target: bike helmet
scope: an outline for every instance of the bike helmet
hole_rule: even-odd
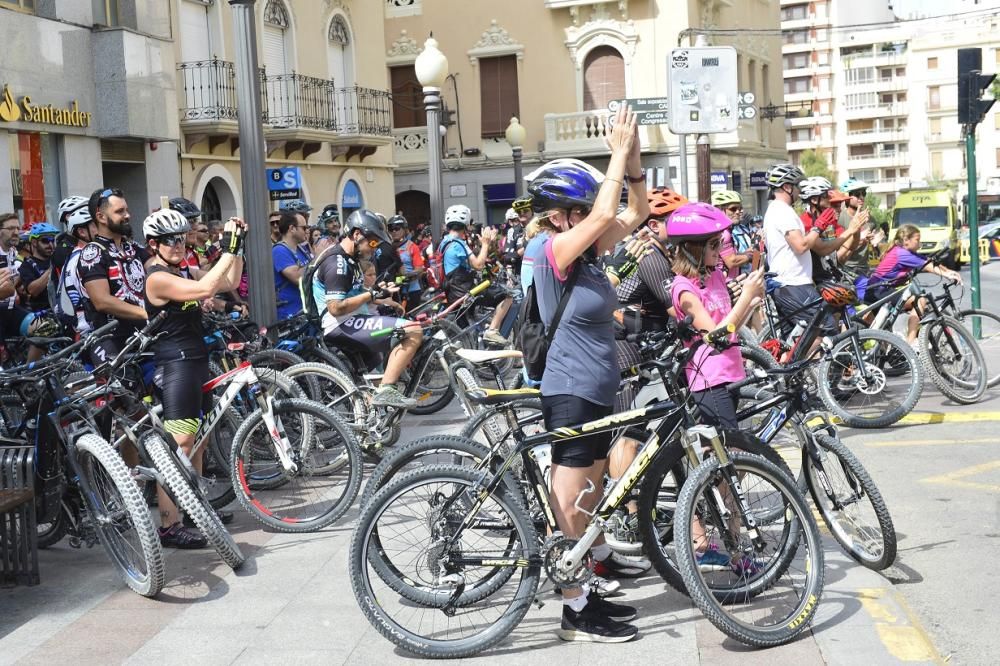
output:
[[[576,160],[556,160],[548,163],[534,172],[527,189],[532,198],[533,209],[538,213],[551,209],[568,209],[578,206],[588,208],[592,207],[604,176],[595,169]]]
[[[519,216],[517,212],[513,207],[507,209],[504,217],[505,221],[510,221],[519,219]]]
[[[833,187],[830,181],[823,177],[815,176],[804,179],[799,183],[800,193],[800,197],[804,202],[814,197],[820,197],[829,192]]]
[[[307,216],[313,208],[300,199],[294,199],[283,202],[280,206],[281,209],[296,213],[300,213]]]
[[[671,214],[667,222],[667,236],[672,243],[705,240],[733,226],[731,220],[720,210],[709,204],[701,202],[693,202],[681,206]]]
[[[822,283],[818,285],[818,289],[822,298],[830,305],[837,308],[843,308],[856,302],[857,296],[855,287],[832,282],[830,283]]]
[[[472,221],[472,213],[468,206],[460,204],[451,205],[446,211],[445,216],[445,224],[448,229],[457,228],[466,228]]]
[[[738,204],[742,205],[742,198],[740,194],[731,190],[719,190],[711,193],[711,204],[716,207],[722,208],[731,204]]]
[[[151,213],[142,223],[143,234],[147,241],[152,238],[158,238],[164,236],[176,235],[188,232],[192,226],[182,213],[172,208],[168,208]]]
[[[70,213],[66,220],[67,230],[70,234],[77,228],[88,225],[93,221],[88,209],[84,207],[76,210]]]
[[[853,192],[859,190],[867,190],[869,186],[863,181],[853,178],[849,178],[841,184],[840,190],[849,195]]]
[[[400,214],[397,214],[388,219],[386,226],[391,229],[393,227],[401,227],[408,228],[409,226],[408,222],[404,216]]]
[[[36,223],[31,226],[28,233],[29,240],[37,239],[43,236],[56,236],[60,231],[52,225],[46,222],[39,222],[41,223]]]
[[[831,189],[829,192],[830,203],[841,203],[846,201],[850,199],[849,195],[846,194],[839,190],[835,189]]]
[[[686,198],[668,188],[655,188],[647,191],[647,197],[650,210],[650,217],[659,218],[665,217],[680,207],[688,203]]]
[[[787,183],[796,186],[806,177],[800,168],[794,165],[787,163],[782,163],[771,166],[766,173],[766,182],[769,187],[775,189],[780,188]]]
[[[376,213],[368,209],[363,208],[354,211],[347,219],[345,233],[349,235],[355,230],[360,230],[367,238],[377,238],[384,242],[391,243],[391,240],[382,221]]]
[[[339,207],[335,204],[328,204],[319,215],[317,219],[318,224],[325,226],[330,219],[335,219],[339,220]]]
[[[514,200],[512,204],[512,208],[516,213],[529,212],[532,210],[532,199],[530,195],[525,195]]]
[[[74,212],[83,207],[86,207],[88,203],[88,198],[80,196],[70,196],[59,202],[57,210],[60,221],[65,221],[67,215]]]
[[[188,220],[194,220],[202,215],[202,211],[191,201],[182,197],[177,197],[169,200],[169,209],[179,212],[182,216]]]

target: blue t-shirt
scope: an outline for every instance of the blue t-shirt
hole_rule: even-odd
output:
[[[279,243],[272,247],[272,256],[274,267],[274,275],[276,300],[286,302],[277,308],[278,319],[282,320],[290,318],[302,311],[303,306],[298,285],[288,280],[281,272],[285,269],[292,266],[306,266],[309,261],[308,257],[297,247],[294,253],[285,243]]]
[[[468,271],[472,270],[469,258],[471,251],[465,240],[449,235],[443,239],[439,248],[442,253],[442,262],[445,275],[449,275],[457,269],[462,268]]]
[[[532,284],[534,263],[533,254],[538,252],[550,235],[549,233],[543,231],[532,238],[526,245],[521,265],[520,276],[520,281],[523,294],[526,294],[528,287]]]
[[[543,395],[574,395],[599,405],[609,406],[614,404],[619,384],[619,373],[615,353],[613,312],[617,306],[616,294],[603,270],[595,264],[578,260],[570,269],[582,271],[576,281],[549,348],[541,390]],[[535,246],[533,253],[525,252],[525,259],[531,258],[533,265],[533,277],[540,316],[547,326],[554,316],[568,275],[560,275],[552,254],[552,237]]]

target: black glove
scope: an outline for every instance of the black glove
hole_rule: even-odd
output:
[[[243,248],[244,234],[242,228],[237,228],[236,232],[224,231],[220,241],[220,248],[224,254],[232,254],[238,256],[243,256]]]
[[[374,302],[377,300],[391,298],[392,294],[391,292],[384,288],[376,286],[368,290],[371,297],[371,301]]]

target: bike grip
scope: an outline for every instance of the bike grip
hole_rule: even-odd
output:
[[[471,296],[475,296],[481,293],[487,289],[491,284],[491,280],[485,280],[471,289],[469,293]]]
[[[108,323],[92,332],[89,337],[100,337],[113,331],[117,327],[119,322],[117,320],[113,320],[108,322]]]
[[[385,328],[379,330],[373,331],[370,335],[370,337],[374,338],[383,337],[392,334],[395,329],[393,328]]]
[[[731,323],[711,331],[705,335],[705,340],[708,344],[713,345],[720,344],[726,342],[728,337],[737,331],[734,324]]]

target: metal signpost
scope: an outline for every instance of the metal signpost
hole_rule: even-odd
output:
[[[736,131],[741,115],[737,73],[737,55],[734,47],[717,47],[694,47],[673,49],[668,57],[668,123],[671,131],[679,136],[682,159],[682,191],[687,194],[686,151],[686,134],[699,134],[697,155],[698,161],[699,198],[708,200],[710,157],[708,134]]]

